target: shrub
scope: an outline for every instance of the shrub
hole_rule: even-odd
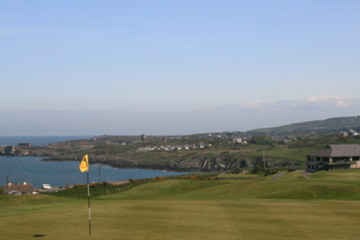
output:
[[[272,175],[278,173],[278,170],[275,168],[271,168],[266,170],[265,176]]]
[[[195,180],[202,180],[203,178],[199,175],[192,175],[194,176],[189,176],[188,179]]]
[[[234,168],[236,169],[231,169],[233,170],[229,171],[229,173],[234,174],[238,174],[243,173],[242,169],[238,168]]]
[[[110,184],[107,182],[102,182],[102,186],[105,187],[109,186]]]
[[[250,140],[249,142],[254,144],[263,145],[273,145],[273,143],[270,139],[269,136],[259,135],[257,136],[253,136]]]
[[[291,172],[295,172],[297,170],[294,168],[290,168],[286,171]]]
[[[90,189],[91,188],[95,188],[98,187],[98,184],[96,183],[93,183],[89,184]],[[101,185],[101,184],[100,183],[100,185]]]
[[[269,168],[263,169],[262,167],[258,166],[249,171],[250,174],[254,174],[259,173],[256,175],[262,175],[266,176],[278,173],[278,170],[275,168]]]
[[[253,174],[258,172],[263,171],[263,168],[259,166],[256,167],[251,170],[250,171],[249,173]]]
[[[159,181],[164,181],[164,178],[162,177],[156,177],[156,180]]]

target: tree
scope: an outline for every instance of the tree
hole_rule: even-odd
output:
[[[264,145],[273,145],[273,143],[268,136],[262,135],[256,135],[258,136],[253,136],[249,142],[253,144]]]

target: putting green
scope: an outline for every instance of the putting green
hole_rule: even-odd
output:
[[[298,173],[286,173],[282,178],[270,182],[267,178],[243,180],[211,180],[207,181],[185,180],[169,180],[143,184],[128,191],[106,195],[92,199],[92,236],[88,237],[87,200],[82,198],[74,199],[47,195],[27,196],[1,196],[0,201],[0,233],[3,239],[56,239],[219,239],[347,239],[357,239],[359,235],[360,213],[359,202],[360,171],[340,172],[333,171],[313,174],[310,181],[305,179]]]

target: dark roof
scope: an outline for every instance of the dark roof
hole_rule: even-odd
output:
[[[4,189],[7,189],[7,193],[8,192],[15,191],[23,193],[30,193],[35,192],[34,188],[33,188],[32,184],[28,183],[25,184],[27,185],[21,184],[11,184],[8,189],[6,188],[8,187],[5,183],[4,188]]]
[[[336,145],[332,144],[334,145],[329,145],[325,147],[325,148],[309,154],[306,156],[311,157],[349,157],[360,156],[360,145],[358,144],[342,144]]]

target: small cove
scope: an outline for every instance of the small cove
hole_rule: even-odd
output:
[[[40,188],[42,184],[46,183],[51,185],[52,187],[56,187],[81,183],[86,183],[86,173],[81,173],[79,169],[79,162],[75,161],[57,162],[51,162],[39,161],[43,158],[37,157],[0,157],[0,183],[2,187],[6,182],[6,176],[9,176],[9,181],[12,183],[21,183],[25,180],[27,183],[31,183],[36,188]],[[163,170],[139,169],[121,169],[105,166],[101,166],[101,181],[113,181],[133,179],[149,178],[159,176],[169,176],[185,174],[189,172],[167,172]],[[99,182],[99,165],[94,164],[90,164],[89,170],[90,182]]]

